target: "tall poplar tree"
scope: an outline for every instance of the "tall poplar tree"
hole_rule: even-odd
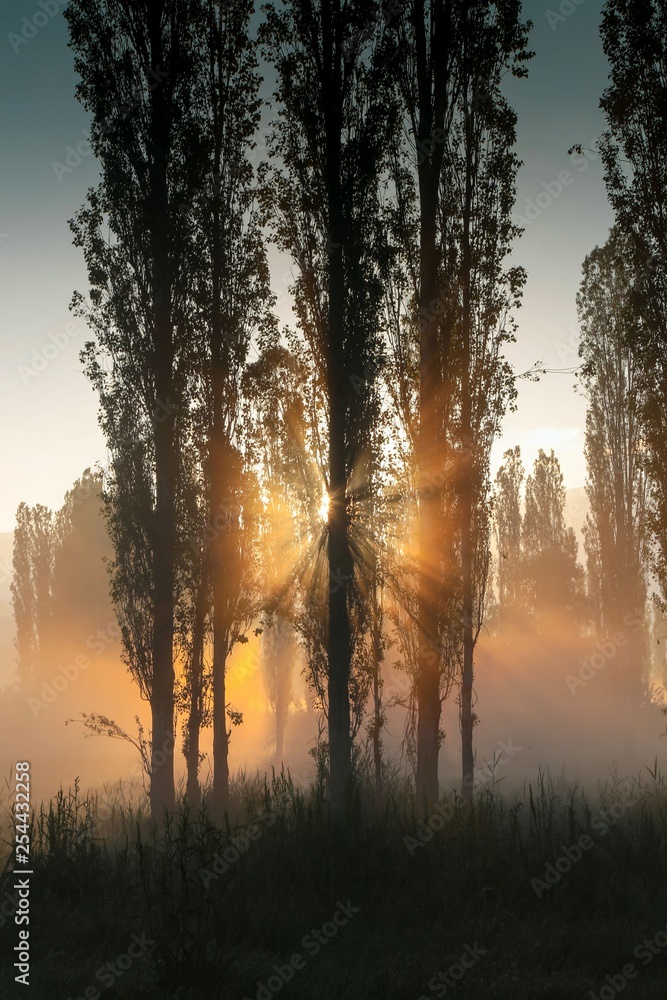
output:
[[[447,436],[454,474],[452,485],[458,502],[461,562],[462,644],[460,719],[462,742],[462,790],[465,798],[472,798],[473,770],[473,705],[474,649],[482,624],[490,553],[490,451],[507,408],[517,396],[512,369],[502,356],[503,345],[513,339],[515,325],[510,311],[519,307],[525,276],[523,269],[506,265],[513,243],[522,231],[512,223],[516,176],[520,163],[514,151],[517,116],[501,93],[502,78],[508,72],[525,76],[527,26],[520,21],[521,5],[512,0],[498,5],[470,4],[464,15],[460,58],[460,92],[444,165],[446,188],[443,239],[447,287],[456,304],[452,341],[453,404]]]
[[[457,623],[443,621],[443,615],[460,615],[465,628],[464,705],[470,705],[474,609],[472,520],[476,479],[481,486],[488,440],[486,419],[499,403],[495,364],[500,338],[496,326],[505,302],[514,303],[521,282],[518,272],[505,276],[500,265],[516,232],[510,221],[517,164],[512,152],[515,117],[499,92],[502,74],[525,75],[527,30],[518,0],[497,4],[451,0],[414,0],[396,15],[397,79],[408,135],[408,167],[398,158],[393,172],[397,206],[396,232],[408,244],[404,256],[414,295],[414,314],[408,321],[418,333],[415,415],[412,419],[418,502],[417,529],[417,618],[419,634],[416,678],[417,724],[417,793],[427,803],[437,799],[442,674],[451,670],[443,661]],[[463,541],[465,581],[458,579],[456,550]],[[466,470],[461,466],[461,453],[473,459]],[[463,591],[466,611],[461,610],[458,593]],[[468,707],[462,728],[469,732]],[[507,384],[499,394],[507,399]]]
[[[588,567],[589,590],[597,633],[605,640],[625,629],[625,617],[631,612],[643,617],[647,591],[647,568],[649,555],[647,485],[644,458],[644,442],[638,411],[641,400],[637,390],[637,361],[629,345],[627,333],[634,320],[630,306],[631,278],[627,241],[618,230],[614,230],[605,246],[596,249],[585,259],[578,303],[581,332],[580,353],[583,363],[581,379],[588,403],[585,445],[587,465],[587,491],[590,507],[584,530]],[[621,687],[638,701],[643,693],[646,633],[633,631],[613,662]]]
[[[174,629],[176,516],[179,442],[184,433],[188,334],[188,238],[178,205],[198,187],[197,163],[190,158],[192,109],[195,101],[193,65],[198,32],[187,0],[157,0],[146,5],[110,0],[102,7],[93,0],[72,0],[65,13],[78,76],[77,97],[91,117],[91,145],[100,164],[101,180],[73,221],[74,242],[83,249],[90,286],[89,297],[75,296],[75,307],[87,320],[97,339],[85,346],[86,370],[100,397],[100,418],[112,460],[106,493],[110,532],[115,552],[113,594],[120,611],[125,657],[151,707],[151,808],[155,818],[174,806]]]
[[[607,0],[603,10],[601,37],[610,68],[609,83],[600,101],[608,126],[600,144],[608,196],[620,231],[626,236],[626,258],[631,267],[631,302],[635,320],[625,332],[635,358],[635,399],[644,434],[646,467],[649,475],[651,492],[650,523],[656,545],[652,568],[660,584],[663,600],[667,599],[667,437],[664,432],[667,415],[667,3],[663,0]]]
[[[228,743],[229,739],[226,676],[227,661],[235,645],[243,640],[257,608],[254,537],[258,514],[256,484],[247,464],[248,430],[244,420],[242,387],[253,340],[260,345],[273,329],[268,267],[255,196],[255,178],[250,156],[260,118],[259,77],[254,43],[250,35],[250,21],[254,7],[252,0],[242,0],[228,5],[201,0],[196,30],[200,37],[195,69],[197,99],[192,111],[192,157],[199,165],[201,186],[191,202],[181,205],[193,249],[189,261],[195,323],[193,382],[202,452],[203,502],[206,526],[203,543],[212,585],[213,800],[219,816],[228,805],[229,783]]]
[[[522,529],[521,494],[525,474],[519,446],[504,452],[503,463],[496,474],[494,504],[494,530],[497,553],[497,564],[496,579],[500,625],[501,629],[521,610],[523,600],[521,539]]]
[[[276,67],[279,114],[270,143],[270,151],[283,165],[272,174],[274,231],[279,247],[291,255],[297,270],[294,291],[298,319],[326,404],[326,487],[329,498],[327,533],[328,592],[325,600],[331,814],[341,817],[351,770],[350,683],[353,650],[354,558],[350,536],[354,494],[363,488],[362,458],[372,413],[372,376],[380,351],[377,327],[380,293],[377,263],[378,180],[388,148],[386,66],[378,50],[379,3],[373,0],[290,0],[281,7],[268,3],[263,38],[268,59]]]
[[[543,611],[551,609],[561,613],[575,609],[581,596],[582,572],[577,562],[577,542],[572,528],[566,526],[564,514],[566,493],[560,464],[553,450],[548,454],[541,448],[526,483],[525,510],[523,524],[523,553],[528,604],[538,621]]]

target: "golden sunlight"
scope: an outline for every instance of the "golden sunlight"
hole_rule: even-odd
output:
[[[323,492],[319,508],[319,514],[323,522],[328,522],[329,506],[329,495],[325,487]]]

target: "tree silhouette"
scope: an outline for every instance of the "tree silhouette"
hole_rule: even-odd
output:
[[[212,585],[213,801],[220,816],[228,804],[229,784],[228,743],[229,738],[225,675],[227,660],[237,642],[242,641],[257,609],[252,536],[258,515],[255,486],[245,458],[248,428],[244,425],[242,387],[254,334],[260,343],[271,332],[269,273],[254,192],[254,177],[249,155],[260,117],[259,80],[254,44],[248,32],[253,0],[243,0],[232,5],[204,4],[197,27],[202,39],[196,62],[196,101],[191,120],[203,184],[191,205],[181,205],[193,246],[189,262],[196,334],[193,379],[200,418],[196,432],[203,435],[203,470],[207,534],[205,538]]]
[[[497,567],[496,576],[499,624],[501,629],[512,622],[523,611],[522,548],[522,534],[521,494],[525,475],[519,445],[503,454],[504,461],[496,474],[494,497],[494,530],[497,553]]]
[[[631,302],[636,321],[627,325],[625,335],[635,355],[635,393],[646,449],[644,456],[651,486],[651,525],[656,545],[652,568],[660,584],[663,600],[667,595],[667,439],[664,430],[664,401],[667,390],[667,93],[665,66],[667,58],[667,9],[663,1],[634,3],[629,0],[606,0],[601,27],[604,50],[610,65],[609,83],[600,102],[609,126],[600,144],[608,196],[615,213],[617,227],[626,239],[624,252],[631,267]]]
[[[503,344],[513,339],[515,324],[510,311],[519,307],[525,274],[522,268],[505,263],[520,232],[511,219],[519,161],[515,155],[516,115],[500,91],[504,74],[525,75],[527,25],[520,23],[521,5],[511,1],[491,9],[485,4],[473,5],[463,17],[461,51],[458,57],[460,87],[443,170],[446,177],[443,233],[446,285],[455,317],[451,337],[452,396],[446,438],[451,458],[452,483],[457,499],[460,542],[462,621],[460,707],[462,746],[462,793],[467,800],[472,799],[473,773],[473,704],[474,651],[483,619],[490,550],[490,496],[489,467],[491,447],[500,429],[503,416],[516,397],[514,374],[502,355]]]
[[[53,596],[54,640],[61,650],[67,648],[74,652],[84,646],[88,637],[101,627],[107,628],[115,617],[109,593],[109,582],[106,562],[114,556],[105,525],[102,500],[103,478],[100,472],[86,469],[65,496],[63,506],[55,516],[55,545],[53,571]]]
[[[32,508],[22,502],[17,509],[13,546],[13,573],[10,587],[16,630],[15,644],[18,657],[19,683],[27,695],[35,692],[37,683],[49,677],[48,655],[53,613],[53,573],[56,542],[54,519],[51,511],[39,503]]]
[[[100,397],[100,419],[112,460],[106,497],[110,534],[115,550],[113,595],[120,612],[125,656],[152,708],[151,747],[153,766],[150,795],[154,817],[174,805],[174,606],[178,454],[186,410],[184,403],[188,324],[188,237],[178,205],[198,187],[197,157],[190,158],[192,109],[197,99],[192,64],[197,41],[192,5],[181,0],[159,0],[144,7],[111,0],[100,17],[99,6],[91,0],[74,0],[65,11],[79,80],[76,95],[91,116],[91,146],[101,166],[101,182],[72,222],[75,244],[83,250],[90,286],[89,303],[77,293],[73,304],[98,337],[85,348],[86,371]]]
[[[646,599],[649,550],[648,527],[648,487],[644,465],[643,436],[637,412],[641,403],[637,390],[637,361],[628,343],[627,330],[633,319],[630,306],[631,274],[626,240],[618,230],[613,230],[606,244],[590,253],[584,263],[578,305],[581,333],[580,352],[583,362],[581,378],[588,402],[585,449],[587,464],[587,491],[590,507],[584,530],[588,567],[588,582],[596,630],[603,640],[625,630],[625,616],[632,611],[642,616]],[[638,702],[644,691],[645,635],[632,631],[613,663],[620,683]]]
[[[385,69],[375,40],[379,3],[332,0],[290,0],[280,12],[272,3],[265,7],[267,18],[262,37],[267,55],[276,70],[279,114],[270,142],[270,153],[283,164],[271,176],[271,213],[278,247],[290,254],[298,270],[294,286],[297,316],[325,402],[324,430],[327,446],[325,486],[329,497],[326,556],[328,581],[321,607],[325,628],[331,804],[333,815],[341,817],[351,765],[350,687],[353,653],[354,559],[349,538],[354,493],[363,487],[361,472],[367,429],[372,422],[372,400],[369,396],[380,350],[376,324],[381,290],[378,279],[378,179],[387,149]]]
[[[543,611],[556,609],[562,614],[566,609],[575,610],[581,601],[582,571],[577,562],[577,544],[573,529],[566,526],[564,516],[566,492],[559,462],[552,449],[549,455],[541,448],[526,482],[525,509],[523,524],[523,555],[529,607],[533,609],[538,621]]]
[[[397,80],[409,141],[405,156],[395,160],[393,181],[396,195],[395,237],[403,246],[401,255],[407,279],[397,281],[393,326],[402,321],[417,333],[416,347],[407,345],[408,337],[393,333],[402,359],[400,367],[411,380],[396,398],[413,440],[418,502],[416,619],[419,634],[416,676],[417,726],[417,790],[420,798],[432,803],[438,796],[438,758],[443,677],[452,673],[448,652],[465,645],[464,728],[469,749],[474,619],[474,534],[481,542],[478,555],[486,550],[482,515],[476,532],[472,527],[476,493],[481,500],[490,426],[495,427],[511,387],[503,383],[496,363],[504,324],[494,331],[508,297],[513,303],[521,284],[520,271],[503,273],[501,263],[516,232],[509,219],[517,164],[512,152],[515,118],[500,93],[499,83],[504,71],[524,76],[526,28],[520,21],[521,5],[513,1],[499,5],[415,0],[395,20]],[[453,641],[463,598],[465,635]],[[463,555],[465,582],[460,577],[457,560]],[[462,475],[462,454],[473,459]],[[467,749],[466,773],[471,768]]]

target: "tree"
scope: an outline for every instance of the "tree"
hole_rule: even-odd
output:
[[[507,267],[506,260],[520,231],[511,221],[516,176],[520,163],[514,152],[517,118],[500,91],[503,74],[525,75],[527,26],[520,21],[521,5],[513,1],[499,5],[473,4],[464,14],[460,64],[460,90],[444,164],[446,183],[443,236],[447,293],[455,302],[452,311],[455,317],[450,347],[453,373],[453,399],[446,433],[452,458],[454,488],[459,512],[462,618],[460,716],[462,743],[462,796],[472,799],[474,763],[473,746],[473,704],[474,650],[482,624],[490,555],[489,465],[491,448],[507,408],[516,398],[514,375],[502,355],[503,344],[512,340],[515,327],[510,310],[519,308],[525,273],[521,267]]]
[[[418,333],[415,387],[402,391],[399,402],[404,413],[414,395],[414,414],[409,419],[413,436],[418,504],[417,527],[417,594],[418,660],[416,673],[417,727],[417,790],[419,798],[431,804],[438,797],[438,762],[442,675],[452,669],[445,665],[445,647],[452,648],[452,621],[444,625],[442,617],[461,611],[458,589],[465,593],[465,706],[470,705],[473,614],[471,607],[473,548],[472,538],[473,478],[483,482],[484,458],[461,475],[460,458],[452,452],[463,447],[472,456],[470,441],[476,419],[482,435],[483,407],[473,416],[473,384],[477,378],[481,390],[490,370],[475,365],[490,347],[492,356],[500,341],[492,336],[484,343],[496,323],[500,289],[505,282],[500,263],[515,232],[509,219],[517,164],[511,152],[515,117],[500,95],[499,82],[504,71],[523,76],[527,25],[520,24],[520,3],[496,4],[414,0],[396,17],[397,81],[410,140],[407,168],[397,159],[393,176],[397,207],[395,230],[406,245],[403,254],[409,281],[398,290],[413,289],[413,316],[408,321]],[[465,523],[465,582],[457,580],[455,535]],[[472,214],[481,212],[478,226]]]
[[[102,476],[87,469],[66,494],[62,508],[55,513],[39,504],[32,508],[23,503],[18,507],[14,537],[12,592],[20,684],[29,693],[34,693],[36,684],[51,677],[53,663],[58,656],[68,658],[81,649],[100,626],[108,626],[113,611],[109,597],[108,581],[104,561],[111,553],[108,537],[105,530],[100,499]]]
[[[196,429],[184,444],[181,452],[182,488],[179,492],[179,544],[177,548],[177,591],[180,597],[175,610],[175,644],[179,660],[185,665],[177,681],[176,702],[178,711],[184,716],[183,747],[187,772],[187,801],[196,808],[200,803],[199,766],[201,761],[200,738],[202,728],[211,724],[212,716],[210,705],[211,667],[206,656],[210,645],[212,596],[211,583],[212,566],[207,536],[207,511],[205,479],[203,472],[205,449],[203,429],[194,420]]]
[[[416,196],[412,174],[397,163],[394,171],[399,212],[398,229],[416,244],[408,266],[413,275],[418,329],[416,407],[414,421],[414,445],[418,496],[416,610],[418,632],[416,678],[417,735],[416,787],[419,799],[431,804],[438,799],[438,754],[441,737],[440,714],[441,637],[438,624],[442,585],[449,568],[440,565],[444,555],[442,520],[443,488],[448,478],[443,445],[442,412],[438,412],[438,388],[446,381],[451,327],[442,321],[447,302],[442,293],[442,259],[437,226],[441,217],[441,177],[445,150],[458,87],[455,67],[456,51],[459,41],[458,4],[439,0],[430,3],[414,0],[396,18],[398,86],[404,112],[413,136],[409,157],[416,164],[418,192]]]
[[[504,628],[523,607],[521,554],[522,548],[521,531],[522,527],[521,494],[525,475],[519,445],[503,454],[504,461],[496,474],[494,505],[494,530],[497,554],[497,591],[500,627]]]
[[[282,765],[284,757],[284,740],[290,707],[293,699],[292,681],[294,664],[297,656],[297,646],[294,631],[288,619],[282,615],[273,615],[265,625],[262,634],[262,664],[268,700],[275,718],[275,750],[274,754],[277,767]]]
[[[525,511],[523,523],[523,554],[528,594],[528,604],[539,618],[544,611],[553,610],[563,613],[566,609],[575,610],[581,597],[582,572],[577,563],[577,543],[573,529],[565,526],[564,512],[566,493],[559,461],[552,450],[549,455],[541,448],[526,482]]]
[[[583,363],[580,377],[588,402],[585,448],[587,464],[587,493],[591,509],[584,528],[590,593],[598,635],[605,640],[626,629],[624,620],[629,611],[643,616],[647,587],[648,539],[647,522],[647,485],[643,457],[643,437],[637,411],[637,361],[627,341],[628,323],[632,321],[630,302],[632,277],[626,240],[618,230],[613,230],[605,246],[596,249],[584,260],[582,281],[577,301],[581,331],[580,353]],[[645,690],[645,636],[634,631],[613,662],[624,690],[638,701]]]
[[[609,85],[600,100],[608,126],[600,144],[608,195],[615,214],[617,227],[627,239],[625,252],[631,268],[631,303],[635,321],[626,327],[626,337],[635,357],[635,395],[645,443],[645,458],[651,493],[650,523],[656,544],[656,557],[652,565],[665,600],[667,594],[667,439],[664,433],[667,393],[667,79],[667,5],[661,0],[608,0],[604,8],[601,29],[604,50],[610,65]]]
[[[364,486],[360,460],[373,413],[369,398],[380,350],[376,322],[381,290],[378,279],[378,181],[387,148],[385,68],[374,43],[380,4],[349,0],[289,0],[281,11],[269,3],[262,37],[267,55],[276,70],[279,118],[270,141],[270,152],[283,163],[273,173],[271,206],[275,236],[281,250],[290,253],[299,272],[294,285],[297,316],[326,405],[326,489],[329,497],[326,552],[328,583],[321,611],[325,614],[331,809],[335,818],[342,816],[351,767],[350,687],[353,653],[352,617],[354,565],[350,536],[354,494]]]
[[[48,679],[51,672],[48,657],[52,642],[54,560],[57,544],[55,521],[52,511],[40,504],[30,507],[22,502],[17,509],[13,546],[13,574],[10,586],[16,630],[15,644],[17,649],[19,679],[21,686],[27,694],[34,693],[37,682]]]
[[[255,201],[254,175],[249,156],[260,115],[259,76],[249,25],[254,6],[251,0],[222,5],[205,0],[197,26],[202,38],[197,60],[196,91],[198,96],[192,117],[197,142],[195,154],[204,183],[191,204],[181,204],[191,238],[193,251],[189,261],[196,319],[195,394],[202,402],[199,431],[203,436],[204,499],[208,534],[205,540],[212,585],[213,801],[220,817],[227,806],[229,790],[228,719],[238,720],[238,713],[228,714],[225,677],[227,660],[237,642],[245,642],[245,634],[257,610],[254,534],[258,514],[256,485],[246,457],[248,428],[244,426],[241,389],[254,334],[261,344],[273,329],[268,264]]]
[[[111,537],[114,542],[114,597],[121,610],[126,659],[152,707],[152,756],[167,754],[167,761],[154,769],[151,791],[153,815],[173,804],[174,624],[178,611],[177,574],[180,544],[175,516],[192,490],[203,517],[207,553],[191,551],[200,579],[188,589],[192,616],[191,695],[197,703],[201,695],[200,635],[207,619],[203,607],[209,573],[212,591],[214,794],[217,811],[225,810],[228,785],[228,743],[225,665],[231,648],[244,638],[251,616],[245,576],[255,497],[238,426],[240,380],[253,332],[267,321],[268,275],[259,225],[252,204],[253,171],[248,156],[259,115],[258,77],[247,25],[254,5],[248,0],[230,5],[163,0],[140,8],[120,0],[108,3],[103,19],[91,0],[78,0],[67,9],[72,46],[77,54],[78,96],[93,116],[92,146],[102,165],[102,182],[73,222],[76,243],[83,248],[92,288],[90,308],[79,295],[74,302],[96,332],[97,342],[86,347],[87,371],[100,396],[102,423],[113,459],[106,495]],[[193,755],[199,710],[192,709],[188,733]],[[199,456],[183,459],[198,434]]]
[[[35,668],[38,652],[38,638],[36,633],[35,610],[35,597],[30,560],[29,509],[26,503],[21,503],[17,510],[13,541],[13,555],[11,589],[13,611],[16,630],[15,644],[17,653],[19,684],[27,695],[33,694]]]
[[[173,662],[176,513],[179,444],[187,409],[184,402],[188,316],[188,240],[178,204],[198,186],[196,158],[190,159],[191,112],[196,100],[192,68],[197,35],[190,4],[180,0],[158,0],[145,6],[110,0],[102,13],[94,0],[73,0],[65,11],[79,80],[76,95],[91,116],[91,146],[101,165],[101,182],[72,222],[75,244],[83,250],[91,289],[89,304],[77,293],[73,307],[88,320],[98,339],[85,347],[86,371],[100,398],[100,419],[111,455],[110,478],[105,492],[109,529],[115,552],[112,592],[120,613],[125,657],[151,707],[151,807],[154,818],[174,806],[174,666]]]
[[[63,506],[54,517],[53,603],[54,639],[60,647],[78,651],[92,633],[101,626],[107,627],[115,616],[109,594],[108,572],[105,563],[114,556],[104,522],[102,500],[103,476],[87,468],[65,496]]]
[[[308,684],[315,696],[320,723],[327,719],[326,618],[326,527],[328,498],[325,491],[326,461],[322,438],[323,427],[318,415],[324,402],[320,384],[314,374],[304,345],[295,332],[286,330],[286,344],[276,335],[246,372],[246,397],[250,410],[248,421],[252,428],[252,453],[263,499],[260,527],[262,557],[259,572],[262,611],[261,660],[268,700],[276,718],[276,758],[280,760],[291,698],[295,662],[306,652],[305,672]],[[318,761],[324,765],[328,743],[318,738]]]

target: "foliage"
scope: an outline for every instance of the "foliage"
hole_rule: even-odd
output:
[[[588,584],[598,634],[604,638],[624,629],[624,620],[629,612],[644,613],[650,556],[648,527],[649,489],[646,472],[644,439],[640,421],[641,402],[637,359],[629,345],[628,329],[632,327],[631,279],[627,241],[618,230],[613,230],[606,244],[586,257],[578,302],[581,330],[580,355],[583,361],[581,379],[588,402],[586,430],[587,490],[590,507],[584,530],[588,569]],[[622,684],[637,699],[645,693],[646,680],[646,631],[634,636],[623,653]]]
[[[623,335],[633,354],[635,401],[645,447],[645,463],[650,481],[650,524],[655,545],[655,558],[652,566],[664,598],[667,593],[667,482],[665,475],[667,460],[663,401],[667,384],[666,350],[667,336],[667,165],[667,8],[663,0],[606,0],[601,29],[604,50],[610,64],[609,83],[600,101],[608,125],[600,144],[608,196],[614,211],[618,233],[623,237],[624,270],[627,266],[629,316]]]

